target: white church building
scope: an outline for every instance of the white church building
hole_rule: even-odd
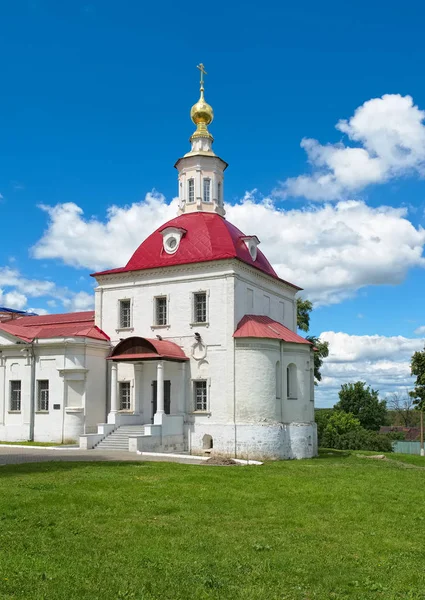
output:
[[[204,99],[203,68],[201,64],[201,94],[190,115],[197,128],[190,139],[192,148],[175,165],[178,172],[179,214],[145,239],[124,267],[96,273],[95,311],[41,316],[23,316],[12,311],[0,312],[0,441],[32,440],[64,443],[79,442],[81,448],[201,453],[207,452],[247,458],[303,458],[317,455],[316,426],[314,422],[314,351],[310,343],[297,334],[296,285],[280,279],[259,248],[260,240],[254,235],[246,235],[224,218],[224,172],[227,165],[212,149],[213,139],[208,129],[214,112]]]

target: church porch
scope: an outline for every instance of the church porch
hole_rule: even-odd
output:
[[[107,359],[110,363],[109,375],[109,396],[107,422],[99,424],[97,433],[80,436],[80,448],[116,449],[126,449],[132,451],[184,451],[185,394],[186,380],[186,363],[188,359],[178,345],[171,342],[137,337],[133,337],[122,341],[114,349]]]

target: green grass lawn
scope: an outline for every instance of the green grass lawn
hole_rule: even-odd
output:
[[[320,459],[271,463],[258,467],[215,467],[160,463],[42,463],[0,467],[0,598],[34,600],[115,600],[122,599],[159,600],[228,599],[234,600],[425,599],[425,460],[418,457],[401,462],[369,460],[350,453],[324,453]]]
[[[14,442],[4,441],[0,441],[0,445],[17,445],[41,447],[52,447],[61,446],[61,444],[60,443],[40,442],[26,441]]]

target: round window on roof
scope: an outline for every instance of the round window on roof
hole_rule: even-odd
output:
[[[164,243],[164,247],[166,252],[171,254],[177,251],[177,250],[179,243],[179,239],[174,235],[170,235],[172,236],[167,237]]]
[[[255,243],[250,243],[249,246],[249,250],[252,260],[255,261],[257,257],[257,247]]]

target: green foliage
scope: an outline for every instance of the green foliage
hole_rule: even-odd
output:
[[[320,340],[317,336],[306,336],[306,339],[312,343],[316,349],[314,353],[314,370],[315,386],[322,378],[320,370],[323,363],[323,359],[329,355],[329,342]]]
[[[329,419],[325,429],[325,434],[338,435],[343,435],[349,432],[357,430],[361,428],[360,422],[353,414],[335,410]]]
[[[398,411],[393,410],[390,408],[387,413],[387,424],[391,426],[417,427],[418,427],[420,423],[420,412],[417,410],[411,410],[407,416],[407,413],[402,414]]]
[[[316,336],[306,336],[306,339],[312,343],[316,349],[314,353],[314,384],[317,385],[322,379],[320,370],[323,363],[323,359],[329,355],[329,343],[321,340]],[[301,331],[308,332],[310,323],[310,313],[313,309],[313,305],[311,301],[300,298],[297,298],[297,326]]]
[[[387,434],[380,434],[374,431],[367,430],[360,427],[347,432],[341,435],[336,435],[325,431],[322,440],[322,446],[342,450],[365,450],[383,452],[392,452],[392,440]]]
[[[388,398],[387,403],[389,409],[387,417],[389,425],[394,425],[408,427],[415,427],[419,422],[419,415],[416,409],[414,400],[406,390],[401,392],[395,392]]]
[[[385,401],[380,401],[378,395],[378,391],[372,389],[363,382],[359,381],[354,383],[343,384],[339,393],[340,401],[336,404],[334,408],[352,414],[359,419],[362,426],[366,429],[377,431],[386,421],[387,410]]]
[[[328,422],[334,411],[334,409],[331,408],[327,409],[315,409],[315,420],[317,427],[317,431],[319,446],[321,445],[321,439]]]
[[[297,324],[299,329],[307,333],[309,329],[310,317],[310,313],[312,310],[313,306],[312,302],[308,300],[304,300],[299,297],[296,302],[297,302]]]
[[[411,362],[411,374],[416,376],[415,387],[413,391],[409,393],[414,400],[414,404],[418,410],[425,411],[425,347],[424,350],[415,352],[412,357]]]

